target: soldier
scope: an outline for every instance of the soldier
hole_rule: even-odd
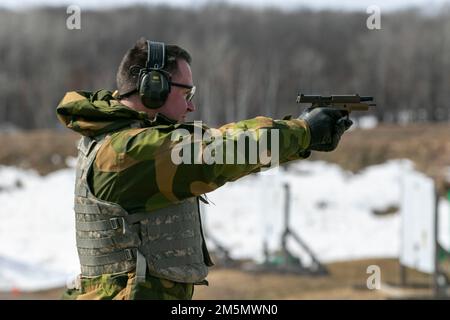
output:
[[[78,148],[75,194],[76,236],[81,272],[77,286],[66,291],[65,299],[192,299],[194,285],[207,284],[208,267],[213,265],[204,241],[199,211],[199,200],[206,201],[200,196],[229,182],[262,169],[263,163],[225,164],[217,163],[211,164],[190,162],[175,164],[172,157],[177,141],[172,141],[172,134],[181,128],[191,136],[196,129],[206,130],[207,126],[197,127],[192,123],[185,123],[185,115],[196,110],[192,100],[195,90],[190,66],[191,58],[188,52],[177,46],[147,41],[142,38],[124,56],[117,73],[117,90],[114,94],[104,89],[93,93],[81,91],[67,93],[57,107],[57,116],[66,126],[82,135]],[[279,163],[308,157],[311,150],[330,151],[335,149],[343,132],[352,125],[344,112],[326,108],[318,108],[303,114],[297,119],[282,120],[260,117],[229,124],[218,129],[224,146],[230,142],[236,144],[240,135],[245,134],[243,129],[279,131]],[[251,139],[261,139],[257,135],[250,135]]]

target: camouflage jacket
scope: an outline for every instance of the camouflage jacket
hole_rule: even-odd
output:
[[[100,199],[117,203],[130,213],[155,210],[175,204],[182,200],[213,191],[226,183],[260,170],[266,166],[259,161],[249,161],[249,156],[245,155],[245,162],[236,161],[240,150],[237,145],[240,138],[249,131],[253,132],[247,137],[259,142],[263,130],[270,135],[277,131],[278,157],[280,163],[305,157],[310,138],[309,130],[305,122],[299,119],[275,120],[264,116],[225,125],[214,130],[221,135],[213,141],[222,145],[224,161],[212,163],[197,160],[212,142],[207,139],[199,139],[195,134],[196,128],[203,134],[209,127],[192,123],[177,124],[158,114],[154,119],[149,119],[146,113],[133,110],[121,104],[113,98],[112,93],[103,89],[94,93],[80,91],[67,93],[57,107],[57,117],[65,126],[83,135],[93,137],[109,134],[97,154],[92,171],[88,179],[93,194]],[[197,152],[192,152],[190,161],[175,164],[173,160],[174,150],[183,143]],[[234,145],[231,163],[225,159],[230,143]],[[268,155],[272,152],[272,145],[268,143]],[[175,132],[180,132],[178,139],[174,139]],[[249,145],[247,141],[244,152],[248,151]]]

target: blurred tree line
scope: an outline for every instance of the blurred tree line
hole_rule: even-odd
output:
[[[212,126],[260,115],[281,117],[287,114],[297,115],[300,111],[294,100],[299,91],[309,94],[336,94],[355,93],[374,96],[378,105],[372,113],[381,121],[399,123],[425,121],[448,121],[450,114],[450,11],[446,8],[433,15],[425,15],[413,10],[381,14],[381,30],[370,30],[366,27],[367,13],[301,10],[286,13],[275,9],[255,10],[220,4],[193,10],[160,6],[146,7],[139,6],[101,11],[81,11],[81,30],[68,30],[66,26],[66,7],[14,11],[0,10],[0,127],[9,124],[26,129],[59,127],[55,115],[55,107],[66,91],[108,89],[114,90],[116,69],[124,53],[140,36],[183,46],[193,55],[192,69],[198,90],[195,100],[198,110],[192,119],[202,119]]]

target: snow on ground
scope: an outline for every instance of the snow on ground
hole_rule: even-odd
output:
[[[261,262],[263,258],[263,241],[267,242],[270,251],[279,250],[284,214],[284,185],[288,183],[291,192],[290,213],[290,227],[301,237],[323,262],[374,257],[397,257],[399,253],[400,229],[400,213],[377,217],[371,211],[399,205],[402,175],[414,171],[411,162],[404,160],[397,160],[370,167],[358,174],[349,173],[334,165],[321,162],[300,161],[291,166],[289,172],[278,169],[246,177],[236,182],[230,183],[207,195],[214,204],[202,207],[206,232],[230,250],[231,256],[237,258],[250,258]],[[23,291],[49,288],[63,285],[79,272],[78,259],[75,246],[73,200],[74,168],[64,169],[42,177],[32,171],[0,166],[0,199],[2,206],[0,215],[0,290],[18,289]],[[304,257],[302,250],[290,240],[288,244],[294,253]],[[448,230],[443,230],[443,242],[449,245]],[[441,201],[442,213],[448,210],[446,201]],[[208,240],[213,248],[214,243]]]
[[[33,171],[26,171],[9,167],[0,167],[0,188],[4,190],[0,195],[0,201],[2,205],[0,212],[0,258],[0,289],[17,288],[24,290],[30,290],[50,288],[66,283],[69,275],[78,272],[79,268],[75,248],[74,214],[72,213],[73,201],[73,183],[75,176],[73,169],[66,169],[57,171],[42,178]]]
[[[264,176],[250,176],[234,184],[230,184],[207,195],[215,204],[206,209],[207,213],[205,218],[207,227],[222,244],[232,248],[231,253],[233,257],[263,259],[263,241],[266,234],[269,250],[279,249],[284,217],[284,184],[289,183],[291,193],[290,226],[308,245],[323,262],[371,257],[393,257],[398,255],[399,241],[400,214],[383,217],[377,217],[371,213],[371,209],[383,209],[391,205],[398,205],[400,197],[400,167],[410,165],[409,162],[391,162],[384,165],[371,167],[356,176],[346,172],[337,166],[320,162],[304,162],[296,163],[289,172],[279,171],[277,175],[272,175],[269,170]],[[293,252],[301,255],[303,251],[293,242],[288,242]]]

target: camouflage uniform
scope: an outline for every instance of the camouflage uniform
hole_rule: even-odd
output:
[[[227,163],[198,164],[192,159],[191,163],[174,164],[171,158],[172,151],[178,142],[170,140],[175,129],[183,129],[192,135],[192,144],[194,144],[194,123],[177,124],[160,115],[150,120],[146,113],[133,110],[119,103],[109,91],[101,90],[93,93],[77,91],[67,93],[57,108],[57,116],[67,127],[87,137],[103,137],[102,143],[96,152],[87,180],[92,194],[99,199],[117,204],[132,216],[135,212],[152,214],[186,200],[214,190],[226,183],[260,170],[264,166],[260,163],[226,164]],[[68,289],[63,298],[74,299],[191,299],[194,283],[179,282],[147,273],[144,282],[136,281],[136,274],[132,269],[118,274],[106,273],[99,276],[81,278],[79,289]],[[269,132],[277,128],[279,136],[279,163],[302,158],[309,154],[304,150],[309,146],[310,136],[309,129],[304,121],[299,119],[283,120],[275,120],[265,117],[251,119],[225,125],[218,129],[222,134],[224,151],[228,142],[237,143],[240,134],[244,134],[246,129],[256,132],[264,128]],[[256,134],[251,137],[257,141],[260,136]],[[201,142],[205,148],[209,142]],[[203,132],[208,127],[201,127]]]

